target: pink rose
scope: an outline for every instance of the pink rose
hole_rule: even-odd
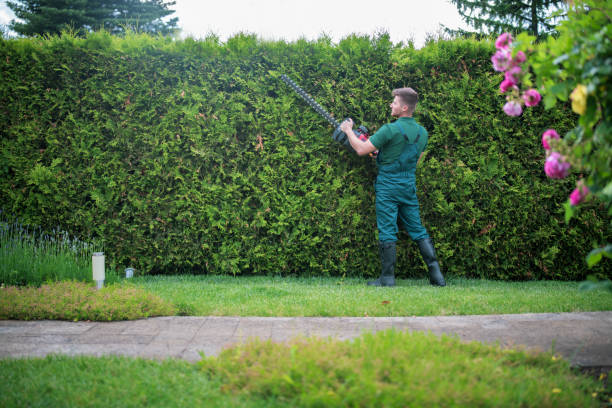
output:
[[[520,103],[515,101],[509,101],[504,105],[503,109],[505,113],[509,116],[520,116],[522,112],[522,107]]]
[[[498,50],[505,50],[509,48],[512,42],[512,38],[511,34],[507,33],[504,33],[499,36],[495,42],[495,45]]]
[[[570,167],[570,163],[566,162],[562,155],[557,152],[552,152],[546,160],[544,168],[546,175],[550,178],[556,179],[560,179],[564,178],[568,176]]]
[[[506,92],[510,89],[515,86],[515,84],[505,79],[500,83],[500,89],[501,93],[505,93]]]
[[[499,72],[503,72],[510,68],[512,60],[510,50],[499,50],[495,52],[491,58],[493,64],[494,70]]]
[[[524,52],[522,51],[518,51],[516,55],[512,61],[516,65],[520,64],[526,61],[526,56]]]
[[[588,188],[584,184],[580,183],[579,183],[578,187],[571,193],[569,198],[572,206],[576,206],[584,201],[584,200],[589,193],[590,192]]]
[[[546,150],[550,150],[551,148],[549,142],[550,140],[555,139],[560,139],[560,137],[558,133],[553,129],[547,129],[542,135],[542,142],[543,146]]]
[[[519,77],[522,71],[521,67],[515,66],[508,69],[505,74],[505,80],[511,81],[515,86],[519,81]]]
[[[526,106],[532,107],[538,105],[538,104],[541,100],[541,96],[538,91],[532,88],[526,91],[525,92],[522,96]]]

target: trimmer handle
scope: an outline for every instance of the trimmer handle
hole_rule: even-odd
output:
[[[354,150],[350,144],[348,137],[341,129],[339,125],[335,130],[332,136],[332,139],[337,142],[348,148],[349,150],[354,151]],[[365,126],[361,125],[355,129],[354,128],[354,132],[360,140],[365,141],[369,139],[369,131]],[[350,118],[344,119],[346,120]]]

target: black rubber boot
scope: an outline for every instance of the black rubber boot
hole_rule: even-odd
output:
[[[446,286],[444,278],[440,270],[439,263],[438,263],[433,243],[430,238],[426,238],[418,241],[417,242],[423,259],[427,265],[429,272],[429,279],[431,284],[437,286]]]
[[[373,286],[395,286],[394,270],[396,262],[396,242],[387,242],[385,243],[379,242],[379,250],[381,261],[381,269],[382,269],[380,277],[376,280],[367,282],[368,285]]]

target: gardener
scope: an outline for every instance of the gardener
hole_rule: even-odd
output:
[[[416,165],[428,141],[428,134],[424,127],[418,124],[413,117],[419,95],[411,88],[399,88],[392,92],[394,99],[390,105],[391,115],[399,119],[383,126],[368,140],[361,142],[352,130],[353,121],[349,119],[340,124],[342,131],[347,134],[351,145],[358,155],[362,156],[378,150],[377,160],[378,174],[375,185],[377,226],[379,233],[379,250],[382,267],[381,276],[376,280],[368,282],[368,285],[379,286],[395,286],[394,270],[396,262],[397,221],[398,213],[401,222],[413,241],[417,242],[422,256],[429,269],[429,278],[432,285],[445,286],[445,281],[441,272],[433,244],[426,230],[421,224],[418,200],[416,194],[416,182],[415,177]]]

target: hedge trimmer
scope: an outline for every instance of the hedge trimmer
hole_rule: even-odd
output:
[[[355,151],[350,144],[348,137],[340,128],[340,123],[319,104],[307,93],[299,86],[287,76],[283,74],[280,78],[288,85],[321,116],[329,122],[335,129],[332,136],[333,140],[338,142],[352,151]],[[357,127],[358,128],[353,131],[360,140],[365,141],[369,139],[369,130],[364,126],[362,125]]]

